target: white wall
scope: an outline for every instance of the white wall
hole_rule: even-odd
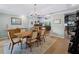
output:
[[[59,36],[64,37],[64,14],[52,14],[51,17],[51,32],[52,34],[55,33]],[[55,18],[56,19],[58,19],[62,22],[59,24],[54,23]]]
[[[77,10],[79,10],[79,6],[65,10],[61,11],[51,14],[51,18],[52,28],[51,33],[55,33],[59,35],[57,36],[61,36],[64,37],[64,27],[65,29],[64,22],[64,15],[67,14],[74,12],[76,13]],[[57,19],[61,20],[61,24],[55,24],[52,22],[56,19]]]
[[[26,28],[28,24],[27,23],[28,21],[26,17],[22,17],[14,15],[4,14],[0,13],[0,27],[3,26],[1,27],[6,28],[8,26],[10,28],[19,27]],[[11,17],[17,17],[22,18],[22,25],[11,25]]]
[[[26,16],[19,16],[7,14],[0,13],[0,37],[6,36],[7,35],[7,31],[6,30],[8,29],[20,27],[21,28],[27,28],[28,24],[28,20]],[[17,17],[22,18],[22,25],[11,25],[11,17]],[[7,29],[7,27],[8,27],[8,28]]]

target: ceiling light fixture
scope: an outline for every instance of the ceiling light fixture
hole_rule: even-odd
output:
[[[34,4],[33,7],[33,13],[30,15],[34,20],[38,20],[36,19],[40,16],[37,14],[37,4]]]

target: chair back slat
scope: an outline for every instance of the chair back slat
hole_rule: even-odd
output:
[[[36,39],[38,34],[36,30],[35,32],[32,33],[32,39]]]
[[[8,38],[9,38],[12,43],[13,41],[13,39],[12,34],[9,30],[8,34]]]
[[[13,34],[18,33],[22,31],[18,28],[17,28],[15,29],[8,30],[8,36],[11,42],[12,41],[13,43],[13,39],[17,37],[17,36]]]
[[[41,35],[44,35],[45,34],[45,30],[42,30],[41,33]]]

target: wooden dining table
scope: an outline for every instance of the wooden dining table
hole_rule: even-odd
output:
[[[27,37],[27,36],[31,36],[32,32],[30,31],[23,31],[19,33],[17,33],[13,34],[20,38]]]
[[[29,37],[31,37],[32,33],[31,31],[30,31],[21,31],[20,33],[16,33],[13,35],[15,35],[19,38],[23,40],[25,37],[26,39],[26,43]],[[26,46],[27,48],[27,43]]]

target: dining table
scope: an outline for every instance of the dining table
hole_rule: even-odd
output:
[[[30,31],[22,31],[18,33],[13,34],[15,35],[19,38],[22,39],[26,38],[26,42],[30,36],[31,38],[32,32]],[[26,46],[27,46],[27,45],[26,44]]]
[[[13,34],[20,38],[27,37],[27,36],[31,36],[32,32],[30,31],[22,31],[18,33]]]

